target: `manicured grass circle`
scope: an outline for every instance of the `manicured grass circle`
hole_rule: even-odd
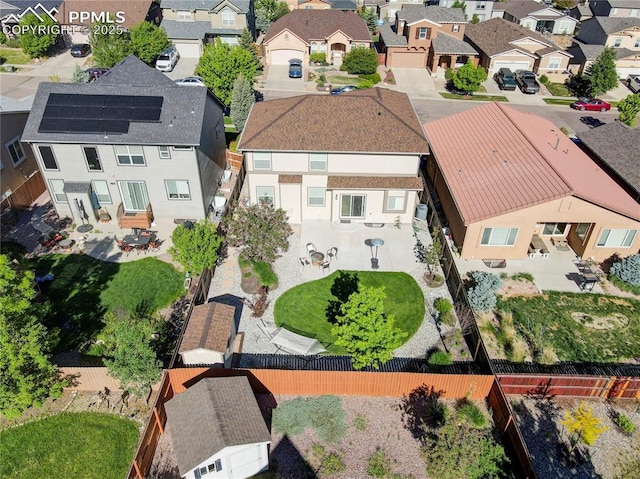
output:
[[[324,278],[302,284],[290,289],[280,296],[275,304],[274,313],[276,324],[297,333],[310,337],[314,337],[325,346],[329,344],[329,352],[336,354],[346,354],[344,348],[334,345],[335,339],[331,333],[332,325],[327,319],[326,310],[329,302],[337,300],[330,291],[335,280],[339,275],[339,270]],[[395,315],[395,326],[408,333],[405,342],[409,340],[418,329],[424,318],[425,311],[423,291],[410,275],[400,272],[347,271],[347,273],[356,274],[360,285],[371,287],[385,287],[385,313]]]

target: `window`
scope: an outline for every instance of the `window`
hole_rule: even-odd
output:
[[[26,158],[26,154],[25,154],[20,141],[20,137],[16,136],[10,141],[5,145],[11,157],[14,166],[16,166],[20,163]]]
[[[550,57],[549,60],[548,65],[548,69],[553,70],[559,70],[561,67],[561,61],[562,61],[561,57]]]
[[[421,28],[416,29],[416,34],[415,38],[418,39],[428,39],[430,38],[431,28],[423,27],[419,27]]]
[[[325,202],[326,192],[325,188],[319,187],[308,187],[307,190],[307,206],[325,206]]]
[[[191,149],[193,148],[192,146],[182,145],[176,145],[178,146],[173,146],[173,150],[180,151],[180,150],[185,151],[193,150]]]
[[[616,8],[612,8],[609,15],[612,16],[617,14],[618,13],[618,9]]]
[[[189,184],[187,180],[165,180],[166,188],[169,199],[190,199]]]
[[[160,146],[158,147],[159,151],[159,155],[161,159],[170,159],[171,157],[170,150],[169,146]]]
[[[311,42],[310,49],[310,53],[312,54],[317,52],[318,50],[318,44],[315,42]]]
[[[598,247],[623,247],[627,248],[631,246],[637,233],[637,230],[627,229],[604,229],[597,244]]]
[[[326,53],[327,45],[325,42],[321,42],[319,46],[319,52]]]
[[[484,228],[481,241],[481,245],[496,246],[514,246],[519,230],[518,228]]]
[[[479,1],[477,2],[476,3],[476,9],[478,10],[482,10],[486,9],[486,1]]]
[[[224,134],[224,128],[223,119],[219,119],[216,125],[216,139]]]
[[[385,212],[405,212],[405,193],[397,192],[385,192]]]
[[[147,207],[149,203],[147,191],[145,183],[142,181],[120,181],[118,183],[125,211],[146,211]]]
[[[191,21],[192,19],[191,11],[178,11],[178,21]]]
[[[591,225],[588,223],[580,223],[576,225],[575,232],[576,236],[577,236],[584,242],[585,239],[589,231]]]
[[[68,203],[67,198],[64,192],[64,180],[58,179],[49,180],[53,196],[56,202],[63,203]]]
[[[481,22],[485,20],[486,15],[484,14],[476,14],[478,18],[479,22]]]
[[[341,195],[341,217],[350,218],[363,218],[365,214],[365,201],[366,197],[363,195]]]
[[[454,24],[452,27],[452,32],[458,32],[459,30],[459,26],[458,24]]]
[[[38,148],[45,170],[57,170],[58,166],[51,146],[39,146]]]
[[[270,205],[274,205],[275,201],[275,187],[265,187],[257,186],[256,189],[256,195],[259,203],[265,203]]]
[[[112,202],[108,186],[107,181],[101,180],[94,180],[90,183],[92,184],[92,189],[98,200],[98,203],[103,204],[111,204]]]
[[[617,37],[615,40],[614,44],[614,48],[618,48],[620,47],[622,42],[622,38],[621,37]]]
[[[234,26],[235,24],[235,12],[229,9],[225,9],[221,11],[222,25],[225,26]]]
[[[253,152],[253,168],[256,170],[271,170],[271,154],[268,152]]]
[[[100,160],[98,156],[97,147],[83,147],[83,150],[89,171],[102,171],[102,168]]]
[[[309,171],[327,171],[327,153],[309,153]]]
[[[115,147],[118,165],[145,165],[145,160],[143,154],[143,150],[141,146],[117,145]]]
[[[631,9],[630,16],[631,17],[640,17],[640,9]]]
[[[542,235],[545,236],[559,235],[563,236],[565,235],[566,227],[569,225],[566,223],[545,223],[543,228]]]
[[[640,48],[640,38],[638,38],[635,42],[634,47],[636,48]]]

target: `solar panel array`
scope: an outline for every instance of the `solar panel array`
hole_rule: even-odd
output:
[[[159,122],[163,103],[163,96],[109,95],[71,94],[50,93],[38,131],[42,133],[107,133],[117,134],[128,133],[130,122]]]

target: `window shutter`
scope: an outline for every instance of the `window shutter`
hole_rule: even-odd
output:
[[[426,39],[430,39],[431,37],[431,28],[426,28]]]
[[[415,33],[415,39],[419,39],[420,32],[420,28],[416,28]]]

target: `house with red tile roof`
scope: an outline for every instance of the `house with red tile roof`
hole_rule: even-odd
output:
[[[423,190],[423,181],[419,174],[420,157],[429,151],[422,127],[407,94],[384,89],[374,88],[329,96],[307,95],[261,102],[254,105],[239,141],[238,148],[244,155],[249,202],[266,201],[287,211],[291,223],[300,223],[305,220],[323,220],[346,223],[411,223],[419,191]]]
[[[535,246],[539,238],[548,245],[563,239],[576,255],[602,261],[616,254],[623,258],[640,250],[640,204],[623,188],[552,123],[538,116],[495,103],[491,103],[423,125],[431,148],[426,167],[428,176],[438,195],[454,241],[464,259],[496,258],[520,259],[541,253]]]

